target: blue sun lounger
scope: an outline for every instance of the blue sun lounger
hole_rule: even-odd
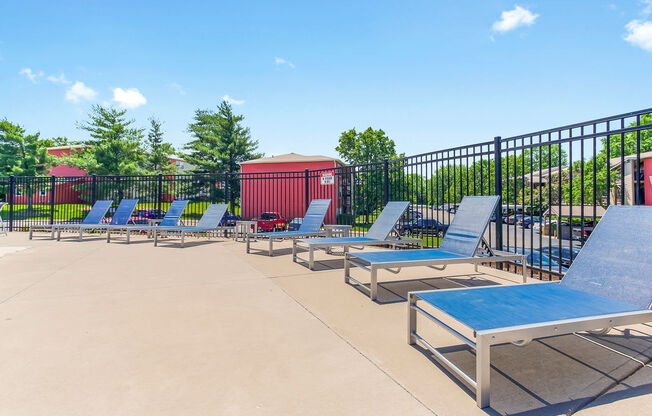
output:
[[[346,252],[344,267],[345,282],[354,281],[359,287],[368,291],[372,301],[377,299],[377,282],[378,270],[384,269],[396,274],[403,268],[410,267],[430,267],[441,271],[449,264],[473,263],[477,269],[477,265],[483,263],[496,263],[508,261],[520,261],[522,266],[523,282],[526,282],[526,256],[522,254],[499,252],[490,248],[489,244],[485,243],[483,248],[485,253],[480,253],[480,246],[491,217],[499,202],[499,196],[465,196],[460,204],[439,248],[418,250],[384,251],[351,254]],[[350,271],[352,265],[371,272],[369,288],[358,280],[352,277]]]
[[[331,199],[316,199],[311,201],[310,205],[306,211],[303,221],[297,231],[258,233],[247,234],[246,243],[246,252],[250,253],[250,239],[268,239],[269,243],[268,248],[268,255],[273,257],[273,241],[282,241],[288,239],[293,239],[324,235],[323,232],[320,231],[331,202]]]
[[[185,237],[191,235],[197,236],[202,235],[210,237],[216,234],[220,229],[219,225],[228,208],[228,204],[210,204],[200,219],[196,226],[180,227],[173,227],[159,226],[154,229],[154,245],[157,246],[159,235],[169,237],[173,235],[180,236],[180,246],[184,247],[185,241]]]
[[[97,200],[80,224],[62,224],[40,225],[30,226],[29,231],[29,239],[31,240],[33,236],[33,231],[41,230],[44,231],[51,231],[50,239],[54,239],[56,231],[58,227],[64,227],[72,229],[76,227],[92,225],[99,225],[105,216],[113,202],[112,200]]]
[[[386,205],[373,224],[363,237],[322,238],[300,239],[293,240],[293,247],[292,254],[294,262],[300,261],[307,262],[298,255],[298,250],[309,251],[308,267],[311,271],[314,267],[314,251],[320,249],[329,250],[333,247],[343,247],[345,253],[351,248],[362,248],[365,246],[418,244],[422,246],[422,240],[420,239],[402,237],[390,238],[390,233],[394,230],[397,223],[409,205],[408,201],[391,201]]]
[[[71,226],[65,225],[59,225],[56,227],[57,235],[57,241],[60,241],[61,237],[61,233],[66,231],[77,232],[79,233],[79,240],[82,240],[84,232],[91,231],[98,231],[107,230],[107,228],[112,226],[127,225],[138,202],[138,199],[123,199],[119,204],[109,223],[89,224],[80,224]]]
[[[130,236],[131,232],[152,232],[161,227],[176,227],[180,219],[180,218],[189,202],[188,200],[175,200],[170,205],[164,217],[158,226],[138,225],[120,225],[107,227],[107,243],[110,242],[112,232],[126,232],[126,241],[128,245],[130,242]]]
[[[437,360],[476,393],[477,405],[482,408],[490,406],[490,346],[512,342],[520,346],[526,345],[533,339],[586,331],[604,335],[612,327],[652,322],[652,258],[649,251],[652,244],[652,207],[634,206],[610,206],[560,283],[543,283],[412,292],[408,296],[408,344],[414,344],[418,342],[430,350]],[[444,356],[417,332],[417,313],[450,332],[476,351],[476,379],[474,380]]]

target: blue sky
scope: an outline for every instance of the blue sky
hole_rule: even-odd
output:
[[[93,102],[125,107],[143,128],[151,115],[163,120],[168,140],[179,148],[190,138],[185,131],[196,108],[213,108],[227,95],[267,155],[291,152],[334,155],[339,133],[350,128],[382,128],[396,142],[398,151],[413,154],[491,139],[495,135],[507,136],[652,106],[652,0],[608,1],[382,1],[308,2],[254,1],[23,1],[0,2],[0,116],[46,136],[66,136],[76,141],[85,137],[74,125],[82,120]]]

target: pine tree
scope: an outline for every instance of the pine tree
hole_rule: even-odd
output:
[[[150,128],[147,135],[146,142],[147,153],[146,156],[145,167],[148,172],[155,173],[172,173],[176,171],[176,166],[170,163],[170,156],[175,153],[172,145],[163,141],[163,137],[164,133],[162,129],[162,123],[158,120],[154,118],[150,118]]]

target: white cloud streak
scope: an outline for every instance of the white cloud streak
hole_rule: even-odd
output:
[[[185,90],[180,84],[176,83],[172,83],[168,84],[169,87],[175,89],[181,95],[186,95],[186,91]]]
[[[235,105],[241,105],[245,103],[245,100],[238,100],[231,97],[227,94],[226,93],[223,97],[222,95],[222,100],[230,104]]]
[[[66,76],[62,73],[58,76],[51,75],[47,77],[47,80],[53,83],[58,84],[70,84],[71,82],[64,77]]]
[[[74,103],[78,103],[82,101],[90,101],[96,98],[97,92],[91,88],[85,85],[83,82],[77,81],[66,91],[65,95],[65,99],[69,101]]]
[[[639,47],[647,51],[652,52],[652,21],[647,21],[633,20],[626,25],[625,27],[628,33],[624,36],[624,40],[635,46]]]
[[[533,13],[529,10],[517,5],[515,5],[514,9],[501,12],[501,19],[493,23],[492,28],[494,32],[503,33],[510,31],[522,26],[528,26],[534,24],[539,15]]]
[[[294,69],[295,67],[295,65],[291,62],[283,58],[277,57],[275,57],[274,60],[276,66],[281,66],[286,65],[291,68]]]
[[[35,72],[30,68],[24,68],[19,71],[19,75],[25,76],[28,79],[33,83],[36,83],[38,78],[42,77],[44,75],[43,71]]]
[[[148,102],[142,93],[136,88],[130,88],[126,89],[118,88],[114,88],[113,91],[113,101],[117,102],[121,107],[131,109],[144,105]]]

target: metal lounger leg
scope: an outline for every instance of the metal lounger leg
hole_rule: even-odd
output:
[[[527,267],[526,256],[523,256],[522,263],[523,280],[523,284],[527,282]]]
[[[247,254],[250,253],[250,238],[248,234],[246,236],[246,252]],[[238,241],[237,234],[235,240]]]
[[[55,229],[54,225],[51,229],[51,232],[50,239],[55,239]]]
[[[370,297],[373,302],[377,299],[377,277],[378,271],[375,266],[371,265],[370,268],[371,273],[370,292]]]
[[[412,334],[416,333],[417,321],[417,312],[413,307],[416,303],[416,297],[412,293],[408,293],[408,323],[407,327],[408,329],[408,334],[407,341],[410,346],[416,344],[416,337]]]
[[[180,242],[181,247],[184,247],[185,245],[185,231],[182,231],[181,234],[181,244]]]
[[[32,240],[33,234],[33,229],[34,228],[30,227],[29,232],[29,240]]]
[[[128,245],[130,242],[130,231],[128,228],[127,230],[126,241]]]
[[[350,274],[350,263],[347,255],[345,255],[344,262],[344,280],[346,284],[350,283],[350,278],[349,280]]]
[[[57,241],[60,241],[61,235],[61,229],[58,229],[57,232]]]
[[[270,257],[273,256],[273,239],[271,236],[269,239],[269,245],[268,254]]]
[[[312,270],[314,269],[314,249],[311,245],[309,248],[309,269]]]
[[[110,238],[111,234],[110,228],[107,228],[107,238],[106,242],[108,243],[110,242]]]
[[[83,237],[83,230],[84,229],[80,228],[79,235],[79,241],[82,241]]]
[[[158,244],[158,230],[154,230],[154,246],[156,247]]]
[[[292,260],[295,264],[297,261],[297,240],[292,240]]]
[[[476,390],[476,400],[478,407],[483,408],[488,407],[490,403],[490,347],[489,336],[485,335],[486,336],[478,336],[476,340],[476,381],[477,385]]]

